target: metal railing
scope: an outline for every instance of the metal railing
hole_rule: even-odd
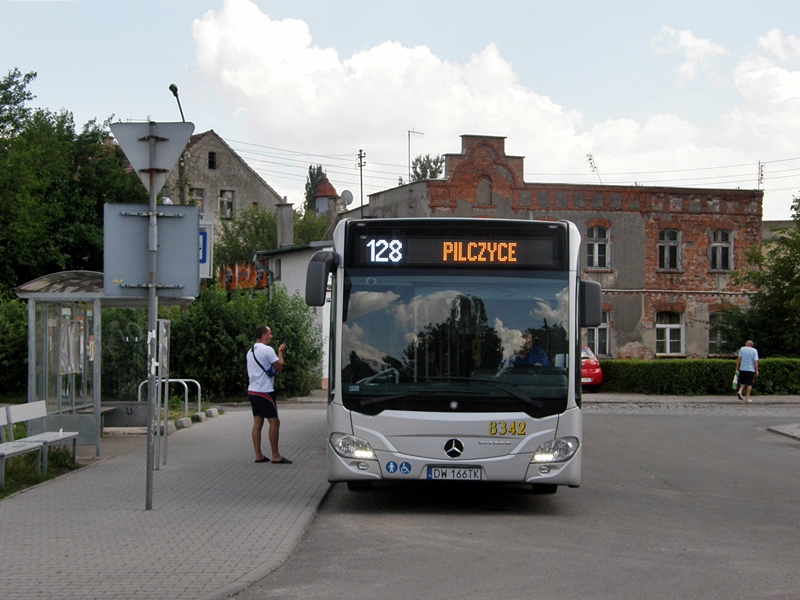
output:
[[[184,413],[187,417],[189,413],[189,389],[187,384],[190,383],[197,385],[197,412],[201,412],[201,387],[198,381],[190,379],[175,378],[177,379],[169,379],[167,383],[179,383],[183,385],[184,389]],[[149,382],[146,380],[141,382],[138,388],[138,396],[137,401],[142,402],[142,387]]]

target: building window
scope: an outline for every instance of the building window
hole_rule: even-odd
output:
[[[208,169],[212,170],[217,168],[217,157],[216,152],[209,152],[208,155]]]
[[[665,269],[676,270],[680,269],[680,234],[677,230],[671,229],[659,231],[658,255],[659,257],[659,269]]]
[[[599,226],[593,226],[588,229],[587,236],[587,268],[606,268],[609,266],[608,231],[606,228]]]
[[[656,354],[663,354],[680,355],[684,354],[683,345],[683,320],[681,314],[673,312],[658,312],[656,318]]]
[[[721,348],[724,342],[720,332],[714,330],[714,325],[720,316],[717,314],[709,314],[709,333],[708,352],[709,356],[722,354]]]
[[[205,190],[202,188],[191,188],[190,193],[191,199],[198,208],[201,215],[204,211],[204,204]]]
[[[731,235],[729,231],[721,231],[714,231],[712,235],[711,256],[711,270],[732,270],[732,252]]]
[[[607,311],[602,311],[602,321],[600,326],[593,328],[587,328],[587,344],[596,355],[609,356],[609,315]]]
[[[219,205],[219,217],[225,219],[229,219],[233,218],[234,214],[235,190],[220,190]]]

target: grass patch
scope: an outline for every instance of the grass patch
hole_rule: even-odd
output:
[[[35,453],[31,453],[5,460],[5,485],[0,490],[0,500],[12,494],[52,479],[71,471],[78,469],[80,465],[73,463],[71,449],[66,447],[49,447],[48,452],[48,468],[47,473],[42,472],[38,477],[36,473],[36,461],[40,457]]]

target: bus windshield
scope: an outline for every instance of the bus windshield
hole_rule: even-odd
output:
[[[341,381],[344,406],[371,415],[387,409],[400,410],[489,412],[494,411],[524,411],[536,417],[563,411],[567,401],[570,358],[568,327],[570,311],[567,271],[513,271],[473,270],[467,273],[444,269],[386,269],[352,268],[345,272],[341,347],[342,365]]]

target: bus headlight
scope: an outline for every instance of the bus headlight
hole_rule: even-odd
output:
[[[367,441],[349,434],[335,433],[330,436],[330,442],[336,453],[345,458],[350,458],[368,460],[376,460],[375,452]]]
[[[531,460],[532,463],[544,463],[563,462],[570,459],[578,449],[579,443],[578,439],[574,437],[567,437],[553,440],[544,443],[539,446],[533,454]]]

